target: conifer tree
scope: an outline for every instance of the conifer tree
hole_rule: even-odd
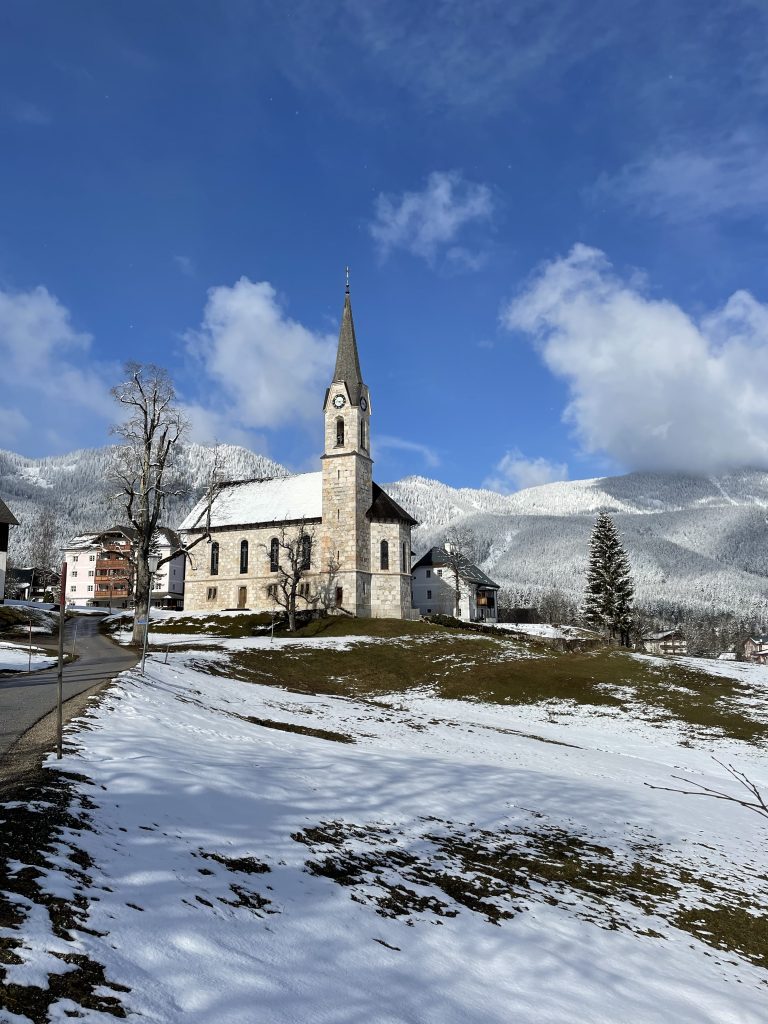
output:
[[[611,638],[618,636],[622,644],[629,647],[629,636],[632,623],[632,608],[634,596],[634,587],[627,555],[621,544],[614,524],[609,514],[603,511],[598,514],[591,538],[586,592],[583,608],[584,617],[589,625],[598,630],[605,629]]]

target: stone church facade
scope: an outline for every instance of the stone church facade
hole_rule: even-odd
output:
[[[275,607],[274,589],[280,574],[277,568],[286,554],[280,544],[305,534],[303,553],[305,569],[301,577],[297,609],[321,608],[362,617],[418,618],[411,604],[411,529],[417,522],[373,481],[370,448],[371,396],[362,378],[348,286],[344,303],[334,375],[324,399],[325,442],[320,471],[281,479],[236,482],[220,486],[210,510],[210,542],[202,541],[193,550],[185,581],[185,610],[217,610],[241,608],[267,612]],[[208,511],[203,499],[179,527],[189,541],[204,531]]]

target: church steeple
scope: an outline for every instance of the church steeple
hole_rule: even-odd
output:
[[[363,391],[363,383],[360,366],[350,299],[348,269],[347,279],[334,376],[334,382],[342,382],[346,384],[350,396],[350,400],[353,405],[358,405]]]

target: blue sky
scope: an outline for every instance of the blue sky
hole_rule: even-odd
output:
[[[297,469],[314,468],[321,443],[321,401],[331,368],[347,263],[363,371],[372,392],[375,471],[381,481],[419,472],[458,485],[515,489],[526,484],[639,469],[714,471],[743,463],[768,467],[768,302],[765,213],[768,202],[768,9],[756,0],[725,0],[718,4],[645,0],[491,0],[408,3],[254,2],[68,3],[7,0],[0,8],[0,346],[6,389],[0,412],[0,446],[34,456],[104,444],[114,412],[108,393],[127,357],[168,367],[198,439],[244,443]]]

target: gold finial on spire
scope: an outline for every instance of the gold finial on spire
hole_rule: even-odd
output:
[[[345,292],[348,294],[350,290],[350,279],[349,281],[350,274],[350,270],[349,266],[346,266],[345,268],[346,282]]]

